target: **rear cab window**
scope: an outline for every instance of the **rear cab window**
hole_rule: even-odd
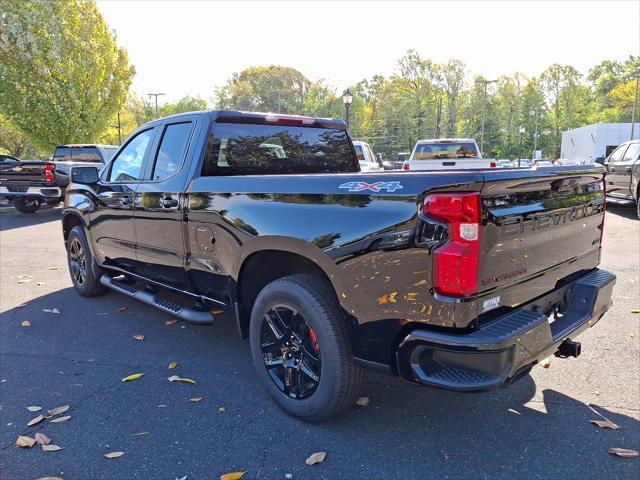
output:
[[[54,162],[74,161],[78,162],[101,163],[101,158],[100,153],[97,147],[57,147],[54,152],[53,159]]]
[[[478,154],[476,146],[473,142],[458,142],[444,143],[440,143],[418,144],[413,156],[413,160],[430,160],[472,158],[478,158]]]
[[[216,123],[210,136],[208,148],[202,172],[203,176],[255,175],[278,174],[350,173],[359,171],[358,163],[353,153],[352,145],[345,130],[322,127],[310,127],[283,125],[271,125],[244,123]]]

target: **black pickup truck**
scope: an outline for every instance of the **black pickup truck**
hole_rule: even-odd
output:
[[[97,165],[101,167],[108,162],[116,151],[117,147],[109,145],[69,144],[56,147],[51,161],[21,161],[17,159],[11,160],[3,160],[0,164],[0,196],[14,201],[15,209],[23,213],[35,213],[44,202],[50,205],[57,205],[63,200],[65,189],[69,182],[69,173],[72,167]]]
[[[248,338],[257,373],[268,392],[285,411],[306,420],[322,420],[354,404],[368,368],[397,375],[409,382],[459,391],[480,391],[505,386],[527,373],[537,363],[550,355],[578,357],[581,349],[576,336],[599,321],[610,306],[615,275],[598,268],[605,214],[603,169],[580,166],[559,168],[360,173],[356,154],[343,122],[338,120],[212,110],[156,120],[135,131],[100,175],[90,167],[74,168],[65,201],[62,223],[72,281],[79,294],[91,297],[111,288],[188,322],[205,325],[215,322],[214,310],[234,311],[239,335]]]

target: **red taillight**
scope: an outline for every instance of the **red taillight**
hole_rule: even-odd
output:
[[[477,293],[479,256],[480,217],[481,213],[479,193],[442,193],[428,195],[424,201],[423,210],[424,215],[447,224],[448,230],[448,237],[447,242],[433,252],[433,285],[436,292],[444,295],[458,297],[466,297]]]
[[[45,181],[51,183],[55,181],[55,174],[54,176],[55,165],[51,164],[47,164],[46,166],[45,164]]]
[[[490,166],[491,168],[495,168],[497,167],[497,163],[495,162],[490,162]]]
[[[409,165],[409,163],[408,162],[404,162],[402,166],[402,170],[404,171],[408,171],[410,170]]]

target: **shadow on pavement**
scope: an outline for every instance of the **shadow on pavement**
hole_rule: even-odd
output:
[[[622,206],[617,206],[607,202],[606,208],[607,210],[607,214],[613,214],[629,219],[634,220],[638,219],[636,210],[635,206],[628,206],[630,207]]]
[[[24,214],[16,210],[12,207],[6,206],[0,208],[0,231],[7,231],[13,229],[37,225],[53,221],[59,221],[62,209],[59,207],[52,207],[43,205],[38,211],[32,214]]]
[[[3,312],[0,327],[2,371],[3,429],[0,433],[0,449],[7,478],[33,478],[62,470],[70,478],[216,478],[226,471],[247,470],[247,478],[282,478],[289,472],[296,478],[563,478],[637,478],[638,459],[618,459],[607,454],[608,447],[638,448],[640,438],[639,422],[631,416],[611,411],[608,406],[588,405],[551,388],[542,392],[542,399],[533,401],[537,386],[529,375],[506,389],[477,394],[461,394],[409,385],[396,378],[371,373],[364,393],[371,399],[367,407],[355,406],[341,416],[320,424],[305,424],[281,412],[264,392],[255,376],[247,342],[239,339],[231,315],[223,315],[211,328],[178,323],[168,326],[164,321],[172,318],[113,292],[93,299],[79,297],[71,287],[28,301],[24,306]],[[65,453],[38,455],[11,446],[19,434],[33,434],[35,430],[24,427],[30,417],[24,406],[35,404],[49,407],[70,403],[72,420],[64,424],[37,426],[64,442]],[[303,460],[314,451],[328,451],[327,461],[309,468]],[[197,386],[166,382],[172,372],[197,379]],[[622,427],[618,430],[598,429],[589,420],[607,418]],[[110,450],[127,451],[126,457],[108,462],[101,455]],[[137,371],[146,375],[133,383],[121,383],[121,378]],[[199,403],[189,403],[188,398],[197,394],[206,398]],[[167,370],[168,361],[178,361],[178,370]],[[31,328],[19,327],[25,317],[31,319]],[[135,334],[145,334],[144,342],[133,339]],[[133,432],[150,432],[141,437],[132,436]],[[42,312],[57,307],[60,314]],[[585,368],[576,359],[575,368]]]

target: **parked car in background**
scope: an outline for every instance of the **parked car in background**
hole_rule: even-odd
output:
[[[497,167],[497,162],[494,160],[484,160],[474,139],[435,139],[419,140],[416,144],[411,154],[410,158],[403,163],[403,170],[407,171],[416,170],[439,170],[491,168]]]
[[[411,154],[411,152],[398,152],[397,155],[396,159],[393,163],[394,167],[394,169],[402,169],[403,167],[403,163],[407,160],[408,160]]]
[[[622,144],[617,148],[604,160],[597,159],[596,162],[605,166],[607,171],[606,181],[607,189],[606,193],[608,202],[626,205],[631,205],[635,203],[638,217],[640,220],[640,140],[632,140]]]
[[[563,167],[542,172],[495,169],[434,172],[361,172],[343,120],[223,111],[184,113],[148,123],[132,134],[101,174],[93,167],[73,167],[61,223],[71,279],[78,294],[91,298],[109,288],[183,320],[205,326],[224,320],[211,312],[219,308],[234,314],[239,335],[247,337],[257,378],[277,404],[288,413],[309,421],[323,420],[354,405],[365,382],[365,367],[396,375],[411,383],[463,392],[488,390],[508,386],[548,356],[577,357],[581,351],[576,336],[598,323],[610,306],[615,275],[598,268],[605,215],[603,169]],[[281,158],[265,158],[264,144],[280,146]],[[204,363],[220,369],[213,348]]]
[[[376,172],[383,171],[384,167],[372,150],[368,143],[360,141],[353,141],[353,145],[355,150],[360,167],[360,171],[365,172]]]
[[[557,165],[553,162],[554,161],[549,160],[536,160],[533,162],[533,166],[540,167],[552,167]]]
[[[12,155],[0,154],[0,165],[4,164],[5,163],[9,163],[20,162],[20,159]]]
[[[514,165],[512,161],[508,159],[501,159],[497,160],[498,167],[505,168],[512,168]]]
[[[77,166],[97,166],[101,168],[110,160],[118,147],[109,145],[82,144],[62,145],[56,147],[51,161],[17,161],[4,162],[0,167],[0,196],[14,201],[14,208],[23,213],[35,213],[43,203],[53,206],[59,204],[64,198],[64,190],[69,182],[69,174],[72,167]]]

